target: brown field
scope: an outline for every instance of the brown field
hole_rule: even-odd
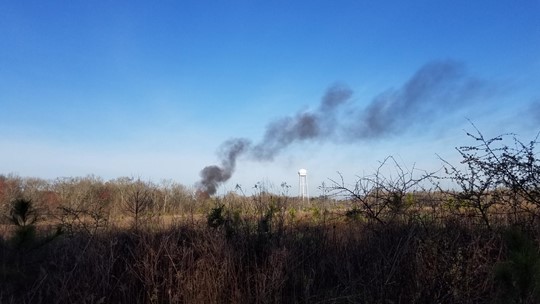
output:
[[[151,184],[133,181],[123,195],[120,186],[90,179],[85,181],[88,194],[81,190],[81,181],[71,184],[71,191],[64,187],[66,198],[51,202],[39,198],[41,192],[51,198],[51,190],[34,193],[36,223],[34,235],[16,234],[22,227],[9,222],[6,216],[0,227],[2,242],[0,247],[2,284],[0,298],[1,303],[428,303],[488,303],[504,297],[496,277],[497,265],[505,265],[511,258],[504,236],[513,224],[522,223],[520,233],[536,245],[539,235],[535,225],[523,214],[516,215],[501,206],[494,205],[489,216],[491,222],[488,228],[474,207],[454,204],[447,194],[422,192],[407,193],[399,206],[386,204],[384,198],[391,198],[390,194],[369,200],[369,207],[354,198],[339,201],[320,198],[305,202],[290,197],[262,192],[252,196],[231,195],[199,201],[185,189],[170,197],[165,196],[167,191]],[[134,213],[129,194],[140,191],[150,195],[152,203]],[[521,297],[527,302],[534,302],[534,288]],[[367,207],[381,210],[377,218],[369,218]],[[74,204],[73,193],[84,198],[84,203]],[[62,233],[55,235],[56,227],[62,227]],[[105,189],[111,192],[108,196],[101,195]],[[511,222],[516,216],[521,217],[519,221]],[[106,197],[107,201],[95,198]]]
[[[507,154],[494,158],[494,154],[470,155],[467,149],[460,150],[470,166],[462,171],[450,166],[446,171],[456,186],[451,190],[443,190],[439,183],[440,178],[428,173],[418,179],[397,164],[397,177],[386,178],[378,171],[373,175],[360,178],[351,187],[337,182],[322,190],[324,195],[305,201],[286,195],[289,186],[282,184],[281,194],[275,194],[261,186],[251,195],[235,192],[212,198],[172,182],[153,183],[131,178],[122,178],[105,182],[95,177],[59,179],[52,181],[0,175],[0,303],[540,303],[540,180],[540,166],[529,148],[511,154],[512,150],[490,150],[491,141],[484,141],[487,152],[502,151]]]

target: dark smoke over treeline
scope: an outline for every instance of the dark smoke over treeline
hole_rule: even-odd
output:
[[[383,92],[374,98],[366,105],[354,105],[349,102],[353,94],[352,90],[342,85],[334,85],[328,89],[317,108],[313,111],[300,112],[293,116],[287,116],[270,122],[261,141],[255,144],[244,138],[233,138],[226,141],[219,148],[220,165],[207,166],[200,173],[201,179],[197,185],[199,189],[211,195],[216,193],[218,186],[225,182],[232,176],[239,156],[244,155],[258,161],[270,161],[289,145],[297,142],[318,140],[348,143],[383,137],[403,132],[409,127],[416,124],[426,125],[440,117],[465,106],[487,91],[484,83],[470,76],[466,73],[462,64],[452,61],[438,61],[429,63],[420,68],[400,89]],[[347,107],[347,113],[339,111]]]

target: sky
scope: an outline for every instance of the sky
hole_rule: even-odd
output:
[[[0,1],[0,173],[48,179],[94,174],[106,180],[124,176],[138,177],[156,182],[167,178],[190,187],[200,185],[203,167],[230,168],[228,179],[217,184],[217,194],[224,194],[239,185],[250,194],[258,182],[277,192],[283,182],[290,184],[289,195],[298,192],[298,169],[307,168],[310,196],[321,195],[320,186],[342,177],[350,185],[360,176],[372,173],[389,154],[406,167],[431,171],[441,169],[441,157],[452,162],[460,162],[454,147],[472,143],[466,135],[473,123],[488,137],[511,131],[527,142],[540,131],[540,1],[265,1]],[[248,144],[230,163],[224,162],[223,146],[237,139]]]

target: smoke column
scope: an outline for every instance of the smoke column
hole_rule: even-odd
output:
[[[293,117],[285,117],[270,123],[267,127],[263,140],[258,144],[253,147],[248,139],[240,138],[229,139],[221,145],[218,153],[221,160],[221,166],[214,165],[205,167],[200,173],[201,179],[197,185],[198,189],[210,195],[215,194],[218,186],[228,180],[232,175],[235,169],[237,158],[242,154],[247,153],[253,158],[259,161],[268,160],[272,160],[280,151],[296,141],[309,140],[329,136],[333,131],[336,109],[352,96],[352,91],[346,87],[335,85],[329,89],[323,98],[319,107],[315,112],[310,112],[300,113]]]
[[[198,189],[210,195],[215,194],[218,187],[229,179],[235,170],[237,158],[244,154],[258,161],[270,161],[291,144],[304,141],[332,141],[340,143],[352,143],[358,141],[384,137],[401,132],[413,125],[421,123],[426,125],[440,117],[471,103],[476,98],[487,91],[484,83],[467,75],[462,65],[453,61],[439,61],[429,63],[420,68],[402,87],[396,90],[389,90],[380,94],[364,107],[355,106],[347,111],[348,115],[341,115],[339,110],[345,106],[352,95],[352,90],[342,85],[334,85],[328,89],[317,108],[313,111],[300,112],[293,116],[287,116],[273,121],[268,124],[262,140],[254,146],[249,139],[239,138],[229,139],[220,146],[218,155],[221,161],[221,166],[214,165],[205,167],[200,173],[201,179],[197,184]]]
[[[221,144],[220,150],[221,166],[214,165],[203,168],[200,174],[202,178],[198,185],[198,188],[210,195],[215,194],[219,185],[229,179],[232,175],[236,166],[236,161],[239,155],[243,153],[250,145],[250,141],[246,139],[231,139]]]
[[[251,156],[257,160],[272,160],[282,150],[294,142],[327,138],[334,133],[336,126],[336,116],[338,108],[342,105],[352,96],[352,92],[349,88],[339,85],[335,85],[328,89],[316,111],[300,113],[293,117],[286,117],[270,123],[267,127],[262,141],[251,149]]]
[[[465,72],[463,65],[452,61],[428,63],[421,68],[398,90],[389,90],[375,97],[367,107],[353,111],[351,117],[352,121],[343,126],[343,138],[348,141],[363,140],[374,138],[380,138],[401,132],[414,125],[421,123],[425,126],[445,115],[449,115],[468,106],[479,97],[485,95],[490,91],[486,83],[482,81],[469,76]]]

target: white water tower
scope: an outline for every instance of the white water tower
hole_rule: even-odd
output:
[[[307,175],[307,170],[305,169],[301,169],[298,171],[299,179],[299,197],[303,198],[302,199],[302,201],[306,200],[309,202],[308,188]]]

